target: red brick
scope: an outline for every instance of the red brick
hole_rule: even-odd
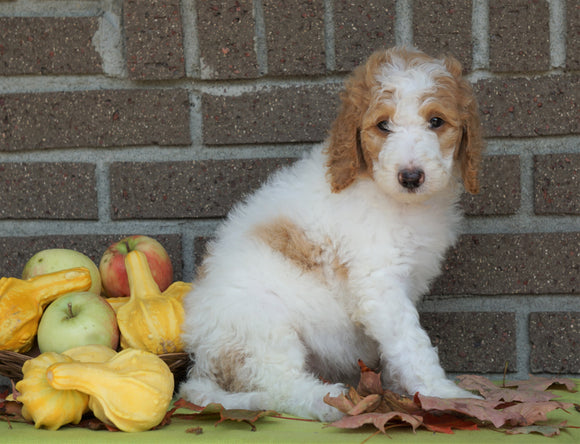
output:
[[[496,155],[494,156],[485,156],[482,161],[480,176],[480,192],[476,195],[472,195],[465,193],[462,197],[462,206],[467,215],[478,216],[504,215],[515,214],[520,207],[521,194],[520,183],[520,167],[519,156]]]
[[[181,18],[179,0],[162,0],[150,2],[145,2],[134,0],[124,0],[123,9],[126,51],[129,75],[130,79],[171,79],[184,77],[185,72]]]
[[[63,219],[94,220],[98,219],[95,168],[93,164],[77,163],[48,163],[0,163],[0,170],[0,219]]]
[[[51,17],[0,17],[0,75],[13,75],[48,74],[52,75],[97,74],[103,72],[101,57],[96,51],[92,43],[92,39],[98,28],[98,17],[61,18]]]
[[[534,156],[534,206],[536,214],[572,214],[576,215],[580,214],[580,154],[553,154],[551,155],[540,155]]]
[[[429,313],[425,312],[420,315],[421,323],[429,335],[434,346],[437,347],[441,363],[445,370],[450,372],[487,373],[502,373],[507,362],[509,372],[516,370],[516,321],[514,313],[496,312],[441,312]]]
[[[0,237],[0,250],[2,254],[0,261],[0,277],[21,277],[22,270],[27,261],[37,252],[51,248],[66,248],[81,252],[86,255],[98,265],[103,254],[109,245],[129,235],[136,234],[132,233],[109,234],[105,235],[85,234],[52,235],[40,234],[36,236],[12,237]],[[147,235],[156,239],[163,245],[171,259],[174,270],[174,280],[182,280],[183,272],[181,241],[181,235],[175,234],[165,234],[161,235],[147,232],[140,232],[139,234]]]
[[[189,122],[189,98],[186,90],[98,90],[96,91],[46,93],[0,94],[0,151],[11,151],[57,148],[96,147],[149,145],[186,145],[190,143]]]
[[[544,135],[580,134],[580,121],[578,113],[578,105],[580,101],[580,77],[572,75],[553,76],[525,78],[500,78],[480,80],[476,84],[474,89],[476,93],[482,114],[482,122],[486,136],[491,137],[528,137]]]
[[[505,295],[528,294],[580,294],[580,232],[566,232],[561,233],[491,234],[471,234],[461,236],[457,245],[448,252],[447,259],[442,268],[443,272],[439,279],[432,285],[432,295]]]
[[[338,109],[338,87],[333,85],[322,86],[276,87],[263,91],[243,94],[239,96],[215,96],[207,94],[202,96],[203,139],[206,144],[213,145],[263,143],[314,142],[323,140]]]
[[[324,33],[324,2],[320,0],[264,0],[263,3],[266,32],[268,64],[268,73],[272,75],[311,75],[324,73],[326,69],[326,63]]]
[[[472,64],[472,45],[471,30],[472,10],[471,3],[463,0],[414,0],[413,5],[414,44],[420,49],[434,56],[450,54],[456,57],[462,64],[464,71],[470,71]]]
[[[532,373],[550,373],[561,374],[580,373],[580,312],[563,312],[545,313],[531,313],[529,320],[529,335],[531,348],[530,353],[530,368]]]
[[[526,71],[542,71],[550,68],[550,49],[549,10],[548,1],[542,0],[512,0],[508,2],[504,0],[490,0],[490,66],[494,71],[501,72]]]
[[[225,216],[233,204],[239,201],[247,194],[259,187],[273,171],[290,163],[290,159],[244,159],[240,160],[217,160],[189,162],[135,163],[128,162],[114,163],[110,166],[112,216],[113,220],[130,219],[169,219],[219,217]]]
[[[395,0],[389,0],[377,2],[342,0],[334,0],[335,56],[336,70],[341,71],[350,71],[363,62],[373,52],[381,48],[387,48],[395,45]]]
[[[253,11],[254,6],[252,0],[201,0],[196,2],[201,71],[202,78],[211,79],[255,78],[260,75],[255,48],[255,21]]]

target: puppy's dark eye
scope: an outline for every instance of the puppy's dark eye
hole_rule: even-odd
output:
[[[431,129],[435,129],[439,128],[443,126],[445,122],[444,120],[438,117],[432,117],[429,122],[429,126]]]
[[[377,123],[377,127],[382,131],[388,133],[390,132],[389,125],[389,121],[385,120],[383,121],[379,121],[381,122]]]

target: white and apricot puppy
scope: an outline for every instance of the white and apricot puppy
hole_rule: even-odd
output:
[[[375,53],[347,80],[341,108],[327,140],[290,167],[279,172],[245,202],[235,207],[211,244],[193,291],[187,297],[183,339],[195,362],[180,395],[197,404],[217,402],[229,408],[268,409],[329,421],[342,415],[322,401],[325,395],[342,393],[345,383],[356,384],[359,374],[358,359],[381,371],[386,385],[397,391],[445,397],[471,396],[447,379],[428,337],[420,325],[416,304],[437,274],[446,249],[455,241],[460,217],[457,201],[463,190],[478,192],[478,169],[482,146],[477,108],[469,83],[462,76],[460,64],[453,58],[436,59],[411,49],[396,48]]]

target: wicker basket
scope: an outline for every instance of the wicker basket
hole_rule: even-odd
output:
[[[0,375],[7,377],[15,382],[23,378],[22,371],[22,366],[26,360],[31,359],[31,356],[25,355],[11,351],[0,351]]]
[[[33,356],[18,353],[11,351],[0,351],[0,375],[7,377],[14,382],[16,382],[22,379],[22,367],[25,361],[32,358]],[[188,353],[180,353],[170,353],[158,355],[167,364],[174,375],[176,384],[184,379],[190,364]]]

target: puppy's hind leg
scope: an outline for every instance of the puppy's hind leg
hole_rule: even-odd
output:
[[[325,384],[306,370],[306,351],[296,332],[290,328],[279,326],[268,330],[269,334],[254,335],[247,341],[244,359],[240,361],[235,374],[231,374],[237,388],[232,392],[230,387],[221,387],[216,376],[222,374],[224,361],[203,353],[196,355],[196,362],[189,379],[180,387],[180,395],[191,402],[201,405],[206,405],[213,402],[222,404],[226,408],[257,410],[274,410],[278,412],[325,421],[334,421],[343,416],[339,411],[323,402],[325,395],[337,396],[346,390],[342,385]],[[205,348],[202,352],[213,353],[216,348]],[[205,363],[214,363],[211,367]]]
[[[329,395],[335,397],[345,392],[346,388],[340,384],[327,384],[320,381],[312,375],[304,374],[285,383],[278,394],[275,390],[269,393],[269,396],[277,398],[282,397],[276,403],[279,407],[279,411],[299,416],[318,420],[324,422],[333,422],[345,416],[340,411],[324,402],[324,396]]]
[[[201,406],[205,406],[211,403],[216,403],[220,404],[227,409],[235,409],[258,410],[264,409],[268,394],[260,392],[242,392],[238,393],[225,391],[214,381],[210,378],[193,376],[181,385],[179,391],[179,396],[193,403]]]
[[[330,422],[340,419],[343,415],[336,409],[324,403],[324,395],[338,396],[345,391],[344,387],[338,384],[324,384],[308,374],[303,377],[284,382],[280,381],[266,391],[238,392],[229,392],[224,390],[211,379],[202,377],[193,377],[181,385],[179,392],[179,396],[197,405],[205,406],[211,403],[217,403],[228,409],[263,410],[274,410],[280,413],[285,413],[307,418],[316,419],[321,421]]]
[[[344,416],[341,412],[325,403],[323,398],[328,394],[336,397],[347,390],[342,384],[325,384],[315,375],[307,371],[306,359],[307,351],[305,346],[295,331],[289,327],[270,330],[266,344],[255,349],[251,359],[246,360],[247,369],[252,374],[254,386],[265,394],[267,408],[283,413],[325,421],[334,421]]]

